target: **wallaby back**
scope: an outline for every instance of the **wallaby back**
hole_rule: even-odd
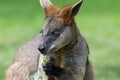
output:
[[[36,72],[38,69],[39,58],[40,52],[38,50],[38,46],[40,42],[41,34],[38,34],[35,38],[28,42],[26,44],[19,48],[19,49],[15,57],[14,61],[10,66],[6,72],[5,76],[5,80],[31,80],[33,79],[29,77],[30,73],[32,72]]]

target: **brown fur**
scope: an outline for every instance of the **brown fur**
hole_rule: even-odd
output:
[[[93,69],[94,71],[92,63],[88,60],[87,61],[86,66],[86,70],[84,78],[84,80],[94,80],[94,72]]]
[[[57,9],[57,7],[53,5],[49,5],[45,10],[46,14],[46,17],[49,17],[54,15],[58,13],[59,9],[58,7]]]
[[[72,20],[73,22],[73,17],[71,15],[71,6],[67,6],[63,8],[62,8],[57,16],[61,18],[62,22],[67,25],[73,23]]]
[[[29,77],[30,72],[33,72],[38,70],[39,57],[40,53],[37,48],[39,43],[40,43],[39,40],[40,42],[40,37],[41,35],[40,34],[35,37],[35,38],[28,42],[19,49],[15,57],[14,61],[11,65],[6,72],[5,76],[5,80],[33,80],[33,79]]]

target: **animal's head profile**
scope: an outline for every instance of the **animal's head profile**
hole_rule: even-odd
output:
[[[42,54],[47,54],[47,55],[51,53],[53,53],[57,51],[58,51],[66,46],[71,43],[74,42],[74,36],[76,36],[76,31],[77,33],[76,28],[77,30],[74,20],[74,18],[77,14],[78,13],[83,1],[81,0],[75,4],[74,5],[66,6],[61,9],[60,9],[51,3],[50,0],[40,0],[40,3],[44,10],[46,15],[45,20],[45,22],[41,35],[42,33],[41,42],[38,49],[40,50]]]

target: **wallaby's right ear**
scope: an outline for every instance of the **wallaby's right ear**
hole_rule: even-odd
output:
[[[50,16],[54,15],[55,14],[59,11],[59,7],[58,9],[55,5],[52,4],[50,0],[40,0],[40,3],[45,12],[47,17]]]
[[[73,5],[72,8],[72,9],[71,13],[72,11],[71,15],[73,16],[76,16],[79,11],[81,6],[83,2],[83,0],[80,0],[80,1]]]

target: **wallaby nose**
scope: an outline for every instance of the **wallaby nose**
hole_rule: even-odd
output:
[[[45,51],[45,46],[39,46],[38,49],[41,53],[44,53]]]

